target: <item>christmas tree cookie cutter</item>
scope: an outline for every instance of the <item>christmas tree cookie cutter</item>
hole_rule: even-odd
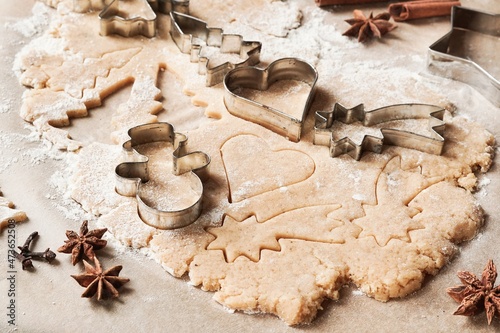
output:
[[[337,102],[332,111],[325,112],[317,111],[315,115],[315,122],[314,145],[330,146],[330,156],[335,157],[346,154],[359,161],[363,152],[368,151],[376,153],[381,153],[383,145],[392,145],[421,151],[432,154],[441,155],[444,144],[445,123],[443,119],[446,111],[442,107],[425,104],[398,104],[367,111],[362,104],[350,109],[346,108]],[[382,137],[365,135],[360,144],[356,144],[348,136],[338,140],[334,139],[332,128],[334,121],[340,121],[347,124],[360,120],[364,126],[370,126],[396,120],[413,119],[420,119],[428,117],[430,134],[427,136],[403,130],[387,128],[381,128]]]
[[[303,123],[314,97],[318,76],[317,69],[307,62],[297,58],[282,58],[272,62],[266,69],[260,69],[256,67],[243,67],[237,68],[227,73],[224,79],[224,85],[225,91],[224,98],[224,102],[227,109],[233,115],[241,118],[261,125],[285,137],[294,142],[300,141]],[[310,91],[302,113],[301,118],[297,118],[282,111],[252,100],[239,96],[236,91],[240,88],[247,88],[259,90],[266,90],[274,83],[281,80],[289,80],[302,81],[310,86]]]
[[[429,47],[428,58],[428,69],[431,73],[464,82],[475,88],[496,106],[500,108],[500,73],[499,69],[500,57],[499,53],[500,45],[500,14],[493,14],[456,6],[452,8],[451,23],[451,30],[444,36]],[[481,40],[481,43],[473,43],[474,40]]]
[[[190,61],[199,63],[198,72],[199,75],[206,75],[206,86],[212,86],[222,82],[226,73],[235,68],[246,66],[252,66],[260,63],[260,55],[262,43],[258,41],[245,41],[241,35],[233,34],[225,34],[221,28],[214,28],[208,27],[207,23],[192,16],[182,13],[172,11],[170,14],[171,21],[170,30],[170,35],[182,53],[190,54]],[[216,66],[212,66],[210,58],[201,55],[203,45],[219,48],[221,53],[229,53],[238,54],[243,60],[237,63],[226,62]]]
[[[131,139],[122,144],[126,162],[120,163],[115,170],[116,180],[115,189],[118,194],[131,197],[135,196],[137,200],[139,217],[148,225],[161,229],[174,229],[184,227],[196,221],[200,215],[202,207],[203,185],[202,181],[208,177],[208,167],[210,163],[210,157],[206,154],[199,151],[188,153],[186,147],[188,138],[183,134],[175,132],[171,124],[165,122],[140,125],[129,129],[128,134]],[[177,210],[160,210],[146,204],[142,198],[141,185],[149,180],[148,165],[149,158],[137,152],[134,147],[140,145],[157,142],[170,142],[173,146],[173,166],[172,171],[174,175],[188,174],[191,189],[199,196],[192,206]]]

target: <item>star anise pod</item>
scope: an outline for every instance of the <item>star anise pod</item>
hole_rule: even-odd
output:
[[[113,267],[103,272],[99,261],[96,256],[94,259],[95,267],[84,260],[83,261],[85,268],[85,272],[78,275],[71,275],[81,286],[86,288],[86,289],[81,296],[83,297],[90,298],[97,294],[97,300],[101,300],[104,296],[110,295],[113,297],[118,297],[119,295],[118,289],[126,283],[130,281],[128,278],[118,277],[119,274],[122,269],[121,265]]]
[[[483,271],[482,276],[480,281],[472,272],[462,271],[457,274],[463,285],[452,287],[447,289],[447,293],[456,301],[460,303],[460,305],[453,315],[473,316],[486,309],[488,324],[490,324],[495,314],[500,315],[500,286],[494,287],[494,284],[497,277],[497,270],[492,260],[489,260]]]
[[[345,20],[348,23],[352,26],[348,30],[343,33],[343,35],[357,37],[359,42],[363,42],[372,37],[375,36],[379,38],[397,27],[397,25],[389,21],[391,16],[388,12],[384,12],[373,17],[373,11],[367,19],[361,10],[354,10],[353,13],[354,18]]]
[[[94,250],[99,250],[106,246],[107,241],[102,239],[101,238],[107,230],[107,228],[100,229],[88,230],[88,221],[84,220],[80,228],[80,232],[78,235],[75,231],[67,230],[66,233],[68,240],[65,240],[65,244],[58,248],[59,252],[72,254],[72,264],[74,265],[81,260],[84,255],[91,260],[93,260],[95,256]]]

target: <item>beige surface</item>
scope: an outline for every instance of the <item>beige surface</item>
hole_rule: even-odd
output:
[[[211,295],[200,291],[166,275],[157,264],[129,251],[122,251],[114,259],[113,247],[108,247],[104,256],[110,264],[124,264],[123,275],[132,279],[119,302],[111,302],[104,306],[83,299],[67,297],[80,292],[68,276],[75,273],[73,268],[61,254],[59,264],[52,267],[43,263],[36,264],[37,271],[33,273],[20,272],[18,276],[18,318],[20,331],[48,331],[55,327],[65,332],[76,327],[89,328],[91,323],[101,322],[104,327],[115,323],[115,330],[129,327],[131,322],[150,331],[160,331],[159,327],[175,327],[177,331],[199,330],[216,331],[282,331],[291,330],[273,316],[251,316],[227,313],[210,299]],[[459,330],[465,327],[485,327],[485,318],[480,316],[472,320],[449,315],[456,306],[444,293],[444,288],[456,284],[455,270],[467,268],[479,273],[489,257],[495,252],[493,237],[495,233],[495,201],[498,201],[498,176],[495,165],[492,172],[487,175],[484,182],[492,182],[477,195],[490,217],[480,236],[464,247],[459,257],[438,276],[429,280],[423,290],[403,300],[383,304],[360,295],[347,288],[342,290],[340,302],[325,302],[323,311],[312,325],[298,329],[324,331],[351,328],[361,331],[372,329],[387,331],[387,321],[392,322],[389,329],[415,331],[424,327],[431,331]],[[28,213],[30,221],[18,227],[19,243],[30,232],[36,228],[42,236],[36,246],[57,248],[66,228],[76,229],[74,220],[65,220],[65,213],[53,205],[64,202],[63,198],[53,198],[58,192],[50,188],[57,171],[63,168],[57,158],[58,153],[44,153],[48,150],[37,142],[29,142],[29,138],[10,134],[30,135],[18,117],[19,97],[22,92],[11,72],[12,56],[20,47],[18,41],[20,36],[8,28],[2,41],[2,59],[6,64],[2,69],[2,74],[10,80],[0,92],[5,104],[9,106],[0,116],[6,120],[2,122],[2,161],[6,167],[2,169],[0,184],[5,195]],[[497,136],[499,124],[494,124],[497,109],[490,106],[472,91],[471,105],[459,105],[461,112],[482,123]],[[419,38],[418,44],[427,45],[447,31],[447,20],[432,21],[438,28]],[[31,3],[27,3],[23,12],[15,13],[23,7],[10,8],[5,20],[12,23],[16,17],[28,14]],[[142,270],[147,278],[133,278],[130,273]],[[417,25],[406,28],[401,34],[421,28]],[[37,184],[34,189],[29,185],[19,186],[20,176],[24,179],[23,184]],[[4,149],[12,146],[16,147],[22,143],[22,149]],[[481,113],[467,112],[475,108],[480,109]],[[16,155],[19,160],[7,165]],[[51,316],[66,311],[67,315]],[[28,294],[34,295],[33,300],[27,298]],[[367,322],[366,318],[380,318]],[[342,12],[347,15],[350,9]],[[75,300],[68,304],[68,299]],[[404,48],[397,52],[405,52]]]

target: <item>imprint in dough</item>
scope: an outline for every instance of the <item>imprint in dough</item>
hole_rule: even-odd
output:
[[[230,202],[238,202],[263,193],[286,187],[305,180],[313,174],[315,168],[313,160],[307,155],[300,151],[288,150],[280,150],[276,151],[272,150],[264,140],[258,137],[251,135],[241,135],[232,138],[225,142],[221,149],[221,153],[227,176],[230,189]]]

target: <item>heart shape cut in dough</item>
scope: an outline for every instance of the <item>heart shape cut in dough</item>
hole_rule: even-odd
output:
[[[251,66],[236,68],[227,73],[224,79],[225,94],[224,95],[224,102],[229,112],[233,115],[261,125],[277,133],[286,137],[291,141],[298,142],[300,138],[303,124],[314,97],[315,89],[315,85],[318,78],[318,74],[315,68],[305,61],[295,58],[282,58],[273,62],[265,69],[261,69]],[[291,80],[304,82],[311,87],[301,114],[299,117],[293,115],[289,112],[283,110],[279,110],[269,106],[244,97],[237,93],[239,89],[246,88],[253,89],[262,91],[267,90],[273,83],[284,80]]]
[[[294,150],[272,150],[266,142],[259,137],[252,135],[240,135],[227,140],[221,148],[221,153],[229,185],[230,198],[230,202],[236,203],[254,196],[298,183],[307,179],[314,173],[315,165],[311,157],[302,152]]]

